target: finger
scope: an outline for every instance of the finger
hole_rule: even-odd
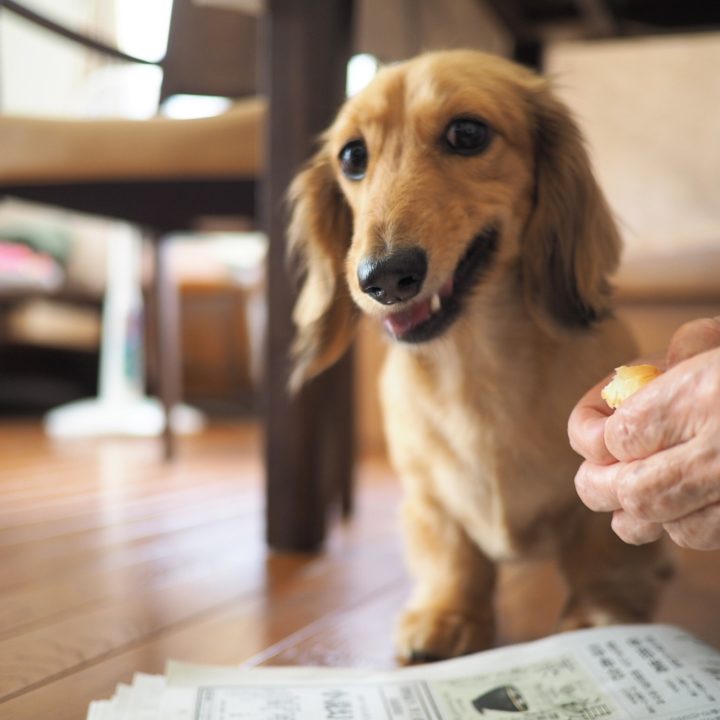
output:
[[[687,440],[692,436],[694,421],[696,378],[703,371],[694,358],[665,372],[626,400],[608,419],[604,428],[604,440],[607,450],[620,461],[627,462],[644,458],[663,449],[671,447]]]
[[[623,510],[614,511],[611,523],[611,527],[618,537],[626,543],[634,545],[639,545],[657,541],[663,534],[664,530],[662,525],[654,523],[650,523],[633,517]]]
[[[600,396],[601,389],[609,380],[609,376],[593,387],[582,397],[573,410],[568,421],[568,435],[572,448],[580,455],[591,462],[604,465],[614,462],[615,458],[611,455],[606,446],[604,436],[606,420],[611,413],[610,409]]]
[[[713,318],[705,318],[692,321],[684,324],[675,332],[669,344],[666,357],[668,367],[671,367],[682,361],[706,351],[720,346],[720,316]]]
[[[617,478],[621,468],[619,462],[611,465],[598,465],[586,461],[579,468],[575,478],[575,485],[578,495],[583,503],[590,509],[597,512],[607,512],[616,510],[622,507],[616,492]]]
[[[720,549],[720,503],[715,503],[687,516],[673,522],[664,524],[664,529],[675,543],[682,547],[698,550],[711,550]]]
[[[627,463],[617,463],[617,470],[613,480],[613,489],[619,505],[635,518],[657,523],[668,523],[684,517],[720,500],[720,448],[716,443],[702,437],[657,453],[645,459]]]

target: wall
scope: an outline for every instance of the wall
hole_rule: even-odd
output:
[[[574,111],[585,133],[599,180],[616,215],[625,243],[624,259],[616,279],[619,315],[630,325],[642,354],[661,351],[679,325],[697,317],[720,315],[720,72],[720,33],[655,37],[641,39],[559,44],[549,49],[546,68],[554,77],[558,91]]]
[[[1,10],[0,19],[0,110],[7,113],[52,116],[72,115],[78,107],[88,73],[99,64],[99,59],[93,54],[87,53],[71,43],[44,31],[6,10]],[[105,38],[112,29],[112,0],[33,0],[28,6],[70,27],[86,32],[98,27],[106,28]]]
[[[585,133],[598,177],[619,220],[626,243],[628,256],[675,252],[679,248],[717,248],[720,241],[720,47],[720,34],[654,37],[642,39],[560,44],[548,49],[546,69],[554,78],[558,91],[574,111]]]

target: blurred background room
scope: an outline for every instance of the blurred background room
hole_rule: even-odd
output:
[[[372,666],[392,664],[391,624],[408,591],[396,523],[399,490],[385,459],[376,383],[386,343],[376,327],[364,323],[351,358],[297,399],[285,393],[293,288],[285,273],[285,188],[343,99],[365,86],[379,66],[432,48],[473,47],[513,58],[549,74],[584,131],[597,175],[616,216],[625,242],[624,260],[615,281],[619,314],[631,324],[643,353],[661,350],[680,323],[720,311],[720,3],[693,0],[231,0],[0,0],[0,494],[0,717],[81,718],[88,701],[139,670],[157,673],[169,657],[201,662],[316,663]],[[661,614],[720,646],[720,582],[706,577],[718,554],[681,553],[680,572]],[[531,639],[549,631],[564,597],[557,577],[541,566],[545,592],[539,598],[512,572],[502,583],[500,606],[506,611],[499,642]]]
[[[237,96],[256,93],[255,20],[235,11],[236,49],[216,48],[217,59],[183,73],[201,47],[188,56],[178,50],[194,21],[190,10],[174,15],[176,45],[168,46],[172,2],[113,2],[40,2],[27,5],[67,28],[105,42],[139,61],[131,63],[76,42],[9,9],[2,13],[2,111],[9,116],[48,123],[46,127],[25,129],[17,121],[4,127],[9,154],[3,171],[9,181],[41,186],[50,182],[87,182],[88,161],[101,166],[98,178],[105,183],[116,172],[121,179],[149,177],[164,163],[174,162],[170,152],[204,152],[197,138],[191,138],[192,145],[155,149],[169,157],[148,157],[144,167],[122,167],[123,143],[133,143],[132,133],[143,123],[98,127],[110,140],[76,137],[97,127],[50,121],[86,119],[200,118],[228,111],[232,99],[208,94],[229,87]],[[147,379],[150,394],[158,383],[153,377],[153,356],[144,338],[125,332],[134,312],[144,335],[151,327],[143,322],[153,258],[143,242],[144,226],[109,219],[101,212],[82,214],[70,211],[75,201],[63,197],[54,205],[4,194],[0,220],[9,268],[3,274],[4,366],[0,404],[3,414],[40,414],[57,405],[97,394],[103,301],[114,272],[125,275],[117,286],[117,313],[128,315],[119,326],[106,314],[106,331],[118,333],[117,344],[105,346],[106,354],[135,355],[134,366],[124,368],[136,383]],[[171,272],[183,305],[181,337],[184,388],[188,398],[215,413],[247,413],[252,407],[253,381],[257,382],[262,309],[254,299],[260,293],[264,239],[238,206],[237,216],[220,219],[198,215],[191,229],[209,232],[198,254],[194,237],[186,233],[172,238]],[[163,134],[167,126],[151,126],[143,144],[157,144],[151,133]],[[112,358],[106,358],[113,374],[110,384],[121,383],[122,366],[113,370]],[[247,231],[242,242],[228,242],[227,232]],[[205,91],[205,95],[178,93],[183,84],[194,92]],[[234,69],[218,79],[217,66]],[[118,258],[111,255],[116,244],[124,246]],[[113,216],[122,216],[122,208],[111,208]],[[159,202],[150,195],[144,203]],[[66,139],[67,150],[57,148]]]
[[[586,135],[596,172],[617,216],[625,242],[624,262],[616,282],[623,309],[645,352],[660,349],[674,327],[686,319],[717,312],[719,205],[717,159],[720,155],[717,63],[720,59],[718,35],[704,28],[715,20],[710,3],[694,3],[679,15],[653,3],[589,3],[581,13],[569,2],[527,2],[522,54],[554,78],[558,91],[574,111]],[[259,0],[206,0],[225,17],[239,16],[233,29],[238,39],[230,53],[221,46],[234,41],[209,37],[217,21],[189,40],[193,19],[176,10],[174,41],[168,46],[172,0],[31,0],[27,8],[112,46],[142,62],[128,62],[77,44],[7,9],[1,14],[1,109],[5,115],[32,118],[188,118],[224,114],[235,100],[259,94],[257,47]],[[104,220],[101,213],[80,214],[5,193],[0,207],[3,365],[0,381],[0,414],[40,416],[54,406],[97,393],[102,317],[100,310],[107,286],[108,250],[118,237],[137,254],[131,271],[147,305],[153,255],[143,243],[143,225]],[[237,216],[198,215],[188,229],[172,238],[172,285],[177,288],[182,309],[180,325],[181,369],[185,400],[213,416],[253,414],[262,370],[264,238],[253,214],[243,216],[239,202]],[[355,58],[348,88],[352,92],[371,77],[377,62],[393,62],[432,47],[475,47],[506,55],[516,54],[517,18],[508,21],[508,4],[455,0],[450,3],[363,0],[355,10],[354,49],[365,54]],[[381,450],[372,386],[383,348],[368,328],[360,342],[359,439],[362,448]],[[14,172],[29,172],[31,184],[55,172],[63,157],[50,158],[45,169],[33,158],[18,157],[28,148],[23,130],[6,124],[4,144],[11,148],[2,171],[12,185]],[[129,353],[143,351],[143,380],[150,394],[157,391],[152,344],[147,338],[133,351],[131,337]],[[198,60],[207,45],[218,57],[204,68]],[[529,31],[542,23],[542,54]],[[207,95],[226,87],[235,97]],[[47,148],[32,147],[35,156]]]

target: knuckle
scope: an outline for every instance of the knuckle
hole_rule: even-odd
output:
[[[614,414],[609,422],[606,424],[605,435],[605,441],[608,448],[612,454],[620,459],[625,457],[632,437],[634,433],[632,416],[627,412]]]
[[[642,482],[641,474],[636,464],[630,464],[619,473],[617,485],[617,493],[619,502],[629,515],[642,520],[653,520],[653,495],[646,492],[645,483]]]
[[[623,404],[608,420],[605,426],[604,439],[609,452],[620,461],[629,462],[644,456],[651,438],[658,434],[657,418],[648,416],[648,413],[644,405]]]
[[[640,519],[651,522],[664,522],[673,520],[685,512],[682,508],[690,495],[690,487],[682,466],[675,462],[665,462],[661,465],[650,459],[627,464],[623,473],[619,476],[617,492],[622,505],[630,514]]]

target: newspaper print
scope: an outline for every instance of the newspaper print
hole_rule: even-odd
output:
[[[667,625],[618,627],[576,632],[431,665],[377,673],[363,671],[314,668],[249,669],[171,664],[166,679],[138,675],[131,686],[119,686],[113,700],[91,703],[88,720],[606,720],[720,720],[720,653],[683,631]]]

